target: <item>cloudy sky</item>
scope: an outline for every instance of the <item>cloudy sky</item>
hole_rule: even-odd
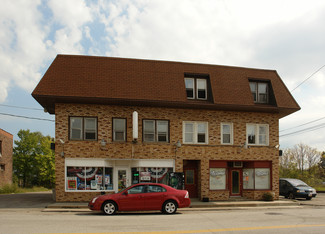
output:
[[[0,11],[0,127],[16,136],[19,129],[29,129],[54,137],[54,116],[43,112],[40,105],[31,97],[31,93],[57,54],[75,54],[165,60],[214,64],[269,69],[276,70],[302,109],[298,112],[280,120],[280,140],[281,148],[291,147],[299,143],[304,143],[325,152],[325,66],[325,1],[275,0],[271,1],[249,0],[138,0],[17,0],[2,0]],[[24,116],[29,118],[16,117]]]

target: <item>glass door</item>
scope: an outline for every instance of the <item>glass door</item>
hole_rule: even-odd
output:
[[[237,169],[233,170],[231,170],[231,188],[231,195],[234,196],[241,196],[241,182],[240,184],[241,178],[241,170]]]
[[[117,185],[117,190],[120,191],[123,189],[124,189],[129,186],[130,186],[129,181],[130,181],[129,178],[129,169],[127,168],[117,168],[117,181],[118,187]]]

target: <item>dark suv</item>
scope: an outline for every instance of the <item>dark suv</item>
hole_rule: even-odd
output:
[[[306,198],[306,199],[311,201],[312,197],[316,197],[317,194],[315,189],[309,186],[305,183],[302,181],[298,179],[284,178],[280,178],[279,184],[280,190],[280,195],[285,196],[285,198],[295,199],[296,198]]]

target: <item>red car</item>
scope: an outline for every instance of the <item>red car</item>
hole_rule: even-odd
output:
[[[151,183],[139,183],[131,186],[123,190],[118,193],[98,196],[94,198],[90,201],[88,205],[91,210],[102,211],[107,215],[111,215],[116,213],[116,211],[139,211],[160,210],[166,214],[174,214],[178,208],[189,207],[191,202],[190,200],[188,191],[184,190],[178,190],[171,187],[163,184]]]

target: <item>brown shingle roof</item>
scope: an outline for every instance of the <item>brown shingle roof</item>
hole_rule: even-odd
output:
[[[141,105],[158,106],[184,108],[205,108],[212,109],[273,112],[279,113],[283,116],[290,114],[300,109],[288,90],[278,75],[276,71],[225,66],[175,62],[132,59],[88,56],[58,55],[49,68],[31,95],[50,113],[55,114],[55,102],[93,103],[106,104]],[[212,99],[208,101],[192,101],[187,99],[184,80],[184,74],[203,74],[208,75],[211,83]],[[257,105],[253,101],[249,86],[248,79],[256,79],[269,80],[272,86],[275,98],[275,105]]]

